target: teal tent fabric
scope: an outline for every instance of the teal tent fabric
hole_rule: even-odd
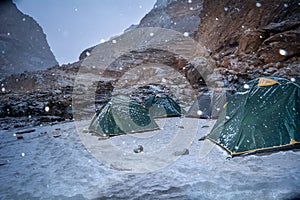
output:
[[[144,107],[145,105],[148,109],[149,108],[151,116],[155,118],[164,117],[171,117],[180,116],[185,113],[183,109],[181,109],[180,105],[176,102],[170,97],[164,94],[158,94],[156,95],[151,95],[144,103]]]
[[[108,136],[112,136],[139,132],[144,131],[155,130],[159,128],[158,126],[150,115],[149,110],[145,107],[137,102],[127,97],[123,96],[115,96],[105,105],[101,109],[97,110],[91,122],[89,127],[89,131],[94,132],[101,135]]]
[[[226,149],[232,156],[248,153],[253,153],[278,149],[291,148],[298,147],[300,142],[300,88],[298,83],[286,79],[273,77],[265,77],[264,79],[260,78],[249,82],[242,87],[233,95],[229,99],[226,108],[221,114],[210,134],[205,137]],[[265,81],[265,87],[259,85]]]

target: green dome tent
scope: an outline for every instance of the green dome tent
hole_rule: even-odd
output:
[[[101,109],[97,110],[94,116],[91,121],[89,128],[89,131],[99,134],[103,136],[112,136],[139,132],[159,129],[158,126],[150,115],[149,110],[137,102],[127,97],[123,96],[116,96],[111,99],[108,103],[104,105]]]
[[[299,147],[300,141],[300,86],[296,83],[283,78],[267,77],[254,80],[245,85],[229,98],[226,108],[217,121],[210,134],[201,139],[209,139],[226,149],[232,156],[244,154],[249,154],[258,152],[271,151],[277,149],[289,149]]]
[[[184,109],[183,111],[177,102],[176,102],[170,97],[166,95],[162,94],[155,94],[157,95],[152,95],[144,102],[144,106],[148,108],[149,108],[150,114],[151,116],[155,118],[164,117],[173,117],[180,116],[184,113]]]

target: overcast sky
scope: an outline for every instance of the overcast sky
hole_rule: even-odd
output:
[[[71,63],[77,61],[80,54],[84,49],[100,43],[101,39],[105,39],[106,40],[113,36],[120,34],[132,24],[138,24],[141,19],[152,9],[156,1],[157,0],[12,0],[22,12],[29,15],[35,19],[42,27],[47,37],[48,42],[58,62],[61,64]]]

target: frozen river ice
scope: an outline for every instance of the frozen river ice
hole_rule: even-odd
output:
[[[277,152],[266,155],[254,155],[229,159],[227,153],[222,149],[207,142],[201,142],[197,140],[212,128],[214,121],[210,120],[183,119],[177,118],[170,118],[157,120],[162,130],[154,132],[140,133],[115,137],[105,140],[97,140],[97,136],[87,136],[97,142],[99,151],[95,153],[91,146],[87,145],[84,140],[84,134],[78,127],[87,128],[88,121],[76,122],[66,122],[50,126],[34,127],[34,132],[23,134],[24,139],[18,140],[14,134],[22,129],[0,130],[0,177],[1,181],[0,190],[0,199],[222,199],[294,199],[300,197],[300,151],[293,151]],[[105,147],[109,143],[125,156],[116,159],[117,154],[105,154]],[[144,152],[137,154],[133,154],[133,149],[139,144],[144,146]],[[175,156],[174,152],[182,150],[186,147],[189,151],[189,155]],[[174,141],[178,148],[163,149]],[[185,123],[193,124],[190,130]],[[179,134],[187,133],[187,137]],[[174,138],[178,135],[180,140]],[[181,140],[182,146],[177,142]]]

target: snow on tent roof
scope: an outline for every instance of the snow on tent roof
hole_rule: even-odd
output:
[[[247,87],[240,88],[235,94],[230,97],[226,108],[222,113],[209,135],[204,137],[209,139],[226,149],[232,156],[244,154],[249,154],[258,152],[271,151],[277,149],[287,149],[299,147],[300,141],[300,89],[299,84],[282,78],[270,77],[266,77],[253,80],[247,83]]]
[[[130,133],[142,132],[143,131],[155,130],[159,128],[158,126],[150,115],[149,110],[137,102],[127,97],[123,96],[115,96],[99,110],[97,110],[89,126],[89,130],[98,134],[106,136],[112,136]]]

